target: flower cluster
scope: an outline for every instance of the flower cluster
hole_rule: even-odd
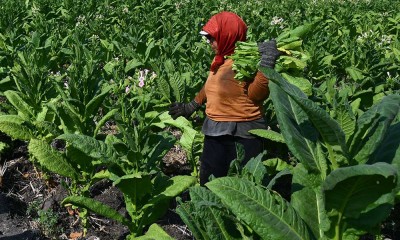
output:
[[[381,36],[381,40],[378,44],[378,46],[389,45],[392,43],[393,37],[392,35],[383,35]]]
[[[370,39],[374,34],[375,33],[371,30],[364,32],[362,32],[357,38],[357,42],[364,42],[366,40]]]
[[[139,88],[143,88],[145,86],[145,82],[149,82],[149,83],[157,77],[157,75],[155,72],[151,72],[151,76],[150,73],[149,75],[150,71],[149,69],[145,69],[143,70],[139,70],[137,73],[138,81],[137,85]],[[131,85],[127,85],[125,89],[125,93],[128,94],[131,90]],[[127,77],[128,82],[130,82],[134,81],[132,77],[130,76]]]
[[[76,20],[77,20],[76,25],[77,27],[82,25],[82,26],[86,25],[86,17],[82,15],[81,15],[79,16],[78,16]]]
[[[270,24],[272,26],[278,25],[280,28],[284,28],[284,19],[280,17],[276,16],[274,16],[271,21]]]

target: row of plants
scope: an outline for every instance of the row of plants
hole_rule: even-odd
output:
[[[172,119],[165,110],[172,101],[189,101],[202,86],[212,57],[211,49],[197,33],[212,14],[225,10],[238,12],[249,25],[249,41],[264,41],[303,24],[313,24],[313,29],[303,37],[302,47],[310,57],[302,74],[308,80],[306,93],[287,82],[279,73],[265,69],[261,69],[270,79],[271,96],[265,103],[265,117],[273,131],[257,131],[253,133],[275,142],[267,154],[251,161],[242,171],[233,163],[230,177],[212,180],[205,188],[197,186],[190,188],[191,202],[182,202],[177,211],[197,239],[263,238],[268,239],[354,239],[366,233],[379,234],[379,224],[387,218],[398,194],[399,127],[399,69],[400,57],[399,30],[400,14],[391,1],[294,1],[251,1],[241,4],[236,1],[205,2],[201,1],[75,1],[30,0],[26,1],[5,1],[0,8],[0,51],[0,131],[15,139],[26,141],[32,162],[43,171],[58,174],[68,179],[63,183],[69,195],[62,203],[67,207],[78,208],[83,227],[87,228],[88,210],[115,220],[127,226],[131,233],[127,238],[137,238],[151,225],[146,235],[163,234],[160,228],[152,224],[164,214],[172,200],[197,182],[199,157],[203,138],[198,126],[184,118]],[[128,217],[91,198],[89,188],[102,179],[109,179],[123,194]],[[175,144],[179,144],[185,151],[192,170],[191,176],[168,176],[161,171],[162,158]],[[277,180],[285,176],[292,176],[291,199],[287,201],[272,189]],[[280,158],[268,159],[277,145],[284,145]],[[181,130],[182,135],[178,140],[167,130],[172,127]],[[116,125],[117,132],[108,135],[106,127]],[[7,151],[7,142],[1,142],[0,152]]]

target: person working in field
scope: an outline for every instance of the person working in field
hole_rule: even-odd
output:
[[[190,117],[202,104],[206,103],[206,117],[202,129],[205,136],[200,168],[200,184],[204,185],[212,174],[216,177],[226,176],[231,162],[237,157],[235,145],[238,143],[244,145],[245,155],[242,165],[246,163],[249,159],[258,155],[263,151],[263,140],[249,133],[250,129],[265,129],[266,125],[264,121],[262,108],[264,100],[269,96],[268,79],[259,71],[251,81],[241,82],[234,79],[235,73],[232,69],[233,60],[225,57],[234,53],[236,41],[246,41],[247,26],[239,16],[232,12],[221,12],[211,17],[209,21],[205,24],[200,33],[207,38],[215,54],[208,77],[202,89],[190,103],[172,103],[169,109],[169,114],[175,119],[180,116]],[[274,68],[276,60],[280,55],[275,40],[263,43],[263,48],[268,50],[266,54],[262,54],[260,66]]]

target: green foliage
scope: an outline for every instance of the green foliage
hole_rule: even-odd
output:
[[[154,239],[167,240],[171,240],[175,239],[173,238],[166,233],[158,224],[155,223],[151,225],[150,226],[145,235],[138,237],[137,237],[133,239],[142,240],[150,240]]]
[[[73,179],[77,179],[79,175],[78,173],[62,155],[48,144],[40,140],[32,139],[29,143],[28,149],[31,154],[39,161],[40,165],[46,168],[50,171],[61,175],[62,176],[68,177]]]
[[[125,193],[128,206],[139,206],[147,220],[137,225],[137,230],[150,223],[165,210],[167,200],[159,198],[147,206],[132,200],[135,194],[125,186],[134,183],[141,189],[147,184],[160,186],[155,181],[168,180],[158,173],[160,160],[176,141],[164,132],[169,127],[181,129],[183,135],[178,142],[186,152],[196,177],[203,136],[191,123],[183,119],[172,120],[166,112],[166,106],[172,101],[191,101],[205,81],[213,54],[210,48],[198,33],[211,15],[224,10],[233,11],[240,15],[248,25],[248,42],[259,42],[276,37],[280,47],[293,50],[301,47],[309,58],[294,51],[292,56],[283,56],[278,64],[281,70],[291,72],[281,77],[271,74],[271,98],[265,102],[265,115],[274,132],[254,132],[259,136],[267,138],[275,143],[286,144],[298,164],[294,167],[284,159],[276,158],[257,163],[247,169],[247,173],[232,171],[232,175],[242,176],[249,180],[265,184],[264,173],[277,175],[268,182],[267,188],[271,189],[275,181],[290,171],[293,175],[293,186],[300,187],[293,191],[291,205],[309,226],[314,236],[354,237],[369,228],[376,231],[377,222],[385,218],[389,210],[382,206],[392,206],[391,186],[396,177],[390,167],[378,163],[399,164],[399,122],[398,107],[400,52],[398,25],[400,21],[399,5],[390,0],[372,1],[296,1],[231,1],[131,1],[61,1],[45,0],[2,1],[0,12],[0,131],[12,138],[28,141],[31,156],[40,163],[42,168],[72,178],[71,185],[67,186],[72,197],[87,197],[89,187],[97,180],[105,177],[113,180]],[[357,212],[341,212],[337,206],[324,202],[325,196],[338,192],[345,194],[340,188],[345,184],[364,190],[363,186],[349,181],[358,179],[371,182],[371,187],[378,188],[375,179],[388,188],[379,188],[381,196],[378,200],[367,197],[359,218],[354,218]],[[215,223],[225,222],[229,225],[218,225],[220,230],[234,228],[235,237],[256,236],[250,225],[234,218],[230,209],[219,200],[217,205],[210,204],[217,196],[209,196],[206,204],[190,205],[180,210],[190,214],[193,210],[208,209],[205,213],[218,213]],[[60,151],[51,148],[49,143],[60,135],[69,143]],[[198,239],[207,239],[207,231],[218,231],[211,227],[206,231],[199,225],[192,225]],[[141,196],[143,202],[160,195],[161,190],[148,188]],[[311,22],[317,22],[304,36],[303,29],[297,28]],[[96,173],[96,167],[100,164],[108,165],[107,171]],[[337,175],[345,175],[340,182],[335,182]],[[189,185],[177,187],[173,195]],[[377,220],[365,223],[368,215]],[[152,207],[159,209],[149,216]],[[341,206],[351,206],[347,200]],[[287,83],[283,79],[300,88],[300,90]],[[205,218],[197,218],[207,224]]]
[[[309,234],[307,226],[289,203],[284,200],[280,195],[269,192],[260,187],[254,186],[253,182],[230,177],[216,179],[206,184],[207,187],[220,198],[223,203],[239,218],[245,222],[259,235],[264,239],[313,239],[312,235]]]
[[[112,183],[120,189],[124,196],[126,207],[130,217],[130,220],[123,218],[116,212],[105,205],[88,198],[82,197],[72,197],[64,200],[65,204],[69,203],[86,208],[97,213],[119,221],[128,226],[133,237],[141,235],[144,227],[154,222],[165,213],[169,206],[168,201],[195,183],[196,178],[189,176],[177,176],[170,178],[159,172],[159,162],[163,156],[162,151],[168,149],[163,143],[170,143],[169,139],[156,134],[152,135],[147,135],[147,141],[142,145],[137,145],[138,141],[131,137],[138,138],[138,129],[133,128],[133,131],[128,129],[124,130],[122,140],[110,135],[104,142],[88,136],[72,134],[61,135],[59,138],[65,140],[85,155],[101,161],[108,169],[104,175],[114,182]]]
[[[182,134],[179,140],[178,144],[185,150],[187,158],[192,167],[193,172],[194,176],[198,176],[198,170],[199,160],[203,144],[203,134],[195,129],[193,127],[190,121],[189,121],[183,117],[180,117],[175,120],[166,112],[159,116],[161,122],[154,123],[154,125],[159,127],[163,129],[169,126],[176,128],[181,130]]]
[[[390,211],[387,207],[393,205],[397,187],[397,167],[388,164],[378,163],[371,165],[365,165],[373,156],[373,152],[382,144],[385,137],[390,132],[386,131],[399,113],[399,95],[392,95],[388,96],[363,114],[355,122],[354,130],[347,139],[363,139],[364,144],[353,146],[357,141],[347,141],[344,133],[339,124],[313,102],[305,97],[301,91],[285,81],[281,76],[272,70],[261,69],[270,78],[271,97],[277,110],[277,115],[282,134],[289,148],[301,164],[296,167],[293,173],[293,182],[302,186],[293,190],[292,201],[295,208],[312,229],[313,233],[319,238],[326,236],[332,239],[339,239],[348,234],[359,236],[368,231],[376,231],[379,227],[379,223],[388,216]],[[345,209],[350,209],[353,204],[357,205],[365,215],[360,213],[345,217]],[[342,205],[332,210],[330,199],[333,195],[342,197]],[[349,197],[354,194],[365,201],[362,205],[343,197]],[[332,180],[336,181],[337,189],[334,193],[330,192],[331,188],[327,187]],[[376,195],[371,194],[369,188],[380,188],[380,191],[375,191]],[[367,219],[374,215],[377,219],[375,223]],[[384,186],[380,185],[383,181],[387,181]],[[375,210],[379,212],[379,217],[376,216]],[[364,187],[361,183],[369,183]],[[320,230],[313,226],[321,226]],[[353,187],[348,187],[351,181]],[[394,159],[386,161],[392,163]],[[376,116],[382,116],[381,120]],[[330,227],[327,221],[331,222]]]

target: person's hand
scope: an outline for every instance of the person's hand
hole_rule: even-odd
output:
[[[183,116],[187,118],[191,116],[200,106],[198,103],[193,100],[194,101],[192,101],[188,103],[181,103],[177,102],[173,103],[169,106],[169,113],[172,117],[174,119],[178,118],[179,116]]]
[[[274,39],[266,42],[262,42],[258,43],[259,52],[260,52],[261,56],[260,67],[265,67],[274,68],[275,66],[276,60],[283,54],[277,48],[276,40]]]

